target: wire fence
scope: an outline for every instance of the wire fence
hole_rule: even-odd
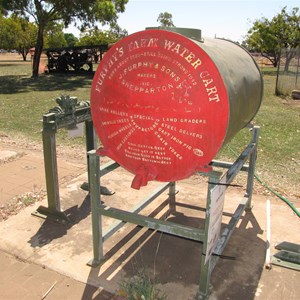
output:
[[[276,87],[276,95],[291,95],[293,90],[300,90],[300,48],[295,49],[282,49],[278,66],[277,74]]]

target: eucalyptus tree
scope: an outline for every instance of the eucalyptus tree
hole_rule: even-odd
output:
[[[168,12],[163,12],[165,13],[160,13],[158,17],[157,22],[159,22],[160,26],[165,27],[173,27],[175,26],[172,20],[172,14]]]
[[[250,51],[260,52],[262,56],[266,57],[276,67],[280,58],[280,48],[286,48],[286,68],[288,68],[289,63],[292,58],[295,51],[291,51],[299,47],[300,47],[300,16],[298,7],[293,8],[291,12],[288,12],[285,6],[278,15],[275,16],[270,20],[264,17],[262,19],[254,21],[253,25],[250,29],[243,43]]]

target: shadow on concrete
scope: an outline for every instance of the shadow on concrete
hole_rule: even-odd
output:
[[[34,236],[32,236],[28,242],[33,248],[38,247],[42,247],[48,244],[52,241],[56,239],[60,238],[67,234],[68,230],[89,216],[90,212],[90,199],[88,194],[84,199],[80,206],[76,205],[69,208],[63,212],[67,215],[71,222],[68,224],[60,224],[49,219],[46,217],[45,221],[39,229]]]
[[[104,287],[110,283],[112,277],[116,280],[131,278],[142,270],[146,271],[148,276],[153,279],[159,284],[162,290],[168,285],[176,286],[184,294],[179,294],[177,299],[194,299],[198,291],[197,287],[199,283],[202,247],[202,243],[150,230],[146,231],[136,239],[134,238],[142,228],[136,227],[131,231],[106,253],[104,257],[109,258],[122,249],[126,245],[126,250],[100,275],[101,267],[92,268],[88,279],[93,281],[97,280],[99,285]],[[266,243],[257,236],[263,233],[255,217],[250,211],[242,216],[238,227],[236,228],[223,253],[224,258],[220,258],[212,274],[211,279],[212,290],[215,295],[216,299],[253,300],[255,295],[264,264]],[[179,224],[200,228],[204,227],[204,218],[192,216],[182,213],[177,213],[168,218],[169,221]],[[188,287],[194,290],[194,297],[185,298],[183,289]],[[166,200],[156,211],[151,214],[152,218],[165,204]],[[85,291],[81,299],[90,299],[85,297],[89,293]],[[223,215],[231,216],[230,212]],[[222,225],[226,227],[227,223]]]
[[[83,300],[111,300],[116,299],[115,296],[108,292],[104,290],[103,290],[99,292],[99,288],[92,286],[87,284],[85,288],[84,292],[81,298]]]
[[[263,269],[265,261],[266,242],[259,237],[263,232],[255,217],[251,211],[248,211],[242,218],[239,226],[235,230],[223,254],[235,258],[234,261],[223,259],[219,261],[213,273],[211,282],[214,289],[217,293],[219,297],[236,300],[240,299],[249,300],[254,300],[258,285]]]

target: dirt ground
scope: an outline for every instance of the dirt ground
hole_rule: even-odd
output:
[[[63,209],[72,220],[72,224],[66,227],[30,215],[39,204],[47,205],[45,197],[38,198],[37,202],[28,207],[12,206],[8,209],[2,201],[1,212],[6,208],[5,220],[0,223],[0,250],[20,259],[31,267],[40,266],[67,279],[57,279],[59,283],[45,299],[57,299],[64,294],[67,299],[110,299],[120,288],[119,284],[125,278],[132,278],[140,269],[145,269],[148,274],[156,279],[157,287],[166,295],[168,300],[195,300],[199,282],[201,249],[200,243],[127,225],[104,243],[104,251],[108,260],[99,268],[92,269],[86,266],[86,262],[92,258],[92,245],[89,200],[87,193],[79,188],[82,181],[86,180],[85,163],[86,156],[84,148],[76,148],[59,146],[57,150],[59,172],[66,171],[60,178],[60,193]],[[241,218],[224,252],[225,257],[220,259],[211,277],[212,293],[209,299],[271,299],[297,300],[300,293],[300,272],[273,265],[271,270],[265,268],[265,258],[267,245],[266,234],[266,198],[271,199],[271,234],[270,247],[272,256],[276,253],[275,245],[279,242],[284,241],[300,244],[299,219],[283,202],[265,192],[263,188],[256,185],[253,198],[253,209]],[[168,217],[169,221],[194,227],[204,227],[205,211],[207,182],[203,177],[194,176],[186,180],[177,183],[177,213]],[[116,193],[112,196],[103,196],[102,200],[109,206],[128,209],[156,187],[156,183],[151,183],[143,190],[136,192],[129,187],[133,176],[121,168],[103,177],[102,184]],[[40,163],[34,171],[44,177],[42,146],[37,143],[29,143],[21,138],[16,139],[1,134],[0,143],[0,151],[17,150],[18,155],[0,165],[1,174],[10,165],[19,161],[19,168],[23,159],[33,155]],[[222,222],[225,227],[244,193],[242,189],[230,187],[226,195],[224,213]],[[20,289],[21,272],[15,272],[9,286],[11,293],[6,289],[5,299],[18,299],[11,296],[21,294]],[[166,195],[163,195],[142,212],[146,215],[151,215],[166,199]],[[40,276],[36,281],[43,280],[40,284],[30,286],[32,291],[42,286],[46,279]],[[25,170],[31,172],[33,162],[26,162]],[[112,223],[112,219],[105,219],[103,225],[106,229]],[[11,272],[12,268],[6,263],[0,261],[1,265]],[[69,289],[75,281],[79,288]],[[45,190],[45,184],[42,180],[39,188]],[[36,295],[32,292],[30,299],[39,299]],[[166,207],[156,215],[163,216]],[[7,274],[2,272],[2,278],[10,278]],[[243,185],[244,179],[242,178],[236,182]],[[299,209],[300,201],[293,204]],[[32,274],[40,272],[33,269]],[[0,294],[3,288],[0,284]],[[24,282],[22,289],[27,286]]]
[[[7,52],[5,53],[0,53],[0,60],[10,60],[19,61],[23,61],[23,59],[22,55],[21,55],[17,53],[13,53]],[[30,54],[28,54],[26,58],[28,59],[26,60],[30,60]]]

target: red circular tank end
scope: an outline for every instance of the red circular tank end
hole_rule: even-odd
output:
[[[106,154],[132,173],[136,175],[132,183],[132,187],[139,188],[151,180],[166,181],[174,181],[192,176],[196,170],[209,171],[208,165],[221,147],[225,137],[228,121],[228,98],[224,83],[217,68],[206,52],[190,39],[178,34],[162,30],[146,30],[129,36],[116,43],[105,55],[96,72],[93,80],[91,94],[91,109],[94,126],[104,148],[109,150]]]

